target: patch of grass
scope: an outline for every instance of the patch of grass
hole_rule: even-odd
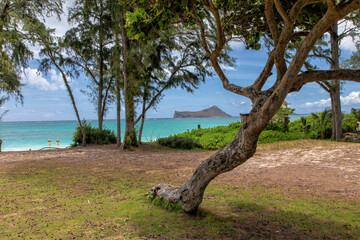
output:
[[[222,185],[214,184],[213,188],[208,188],[207,193],[215,197],[208,200],[209,209],[219,205],[223,206],[222,210],[222,214],[229,216],[233,219],[241,218],[243,223],[254,222],[251,224],[260,225],[266,228],[275,230],[273,234],[280,233],[277,231],[286,231],[288,236],[292,238],[300,236],[312,239],[322,238],[331,239],[360,239],[360,223],[359,219],[360,209],[360,201],[344,201],[333,199],[329,199],[318,197],[289,197],[284,193],[275,189],[266,189],[254,186],[242,187],[237,187],[229,185]]]
[[[39,239],[62,239],[72,238],[79,239],[110,238],[144,238],[191,239],[198,238],[209,239],[230,238],[256,239],[281,238],[317,239],[315,238],[360,239],[360,227],[359,222],[360,206],[359,202],[343,201],[321,198],[293,198],[278,190],[261,188],[254,186],[240,187],[220,182],[211,183],[207,189],[201,208],[195,215],[187,215],[171,204],[159,203],[162,207],[151,203],[144,197],[144,193],[161,180],[174,181],[174,176],[152,174],[134,170],[119,163],[108,164],[100,161],[65,162],[55,161],[37,161],[6,164],[0,165],[0,231],[2,239],[28,238]]]

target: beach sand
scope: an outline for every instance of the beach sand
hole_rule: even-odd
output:
[[[239,186],[246,185],[253,185],[280,189],[291,194],[305,194],[348,199],[360,200],[360,151],[359,144],[345,143],[334,143],[326,141],[294,141],[262,145],[260,145],[254,157],[232,171],[219,176],[213,181],[226,182]],[[113,145],[106,146],[92,146],[69,149],[38,151],[0,152],[0,165],[3,171],[10,171],[18,166],[40,164],[50,164],[59,163],[67,165],[100,169],[104,166],[111,168],[112,166],[126,170],[134,173],[141,172],[151,176],[153,174],[166,176],[164,180],[171,178],[175,180],[170,184],[180,184],[188,179],[202,160],[214,153],[213,151],[181,151],[152,149],[148,147],[144,147],[136,151],[120,151]]]

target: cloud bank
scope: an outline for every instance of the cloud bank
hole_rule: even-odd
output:
[[[341,101],[341,104],[344,106],[348,106],[358,104],[360,104],[360,91],[357,92],[353,91],[348,96],[342,97],[342,96],[340,97]],[[309,102],[305,103],[305,106],[308,107],[330,107],[331,103],[331,101],[329,97],[328,99],[324,99],[317,101],[313,102]]]

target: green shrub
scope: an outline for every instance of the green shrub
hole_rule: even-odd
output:
[[[302,133],[300,132],[286,132],[286,133],[278,131],[268,130],[264,130],[260,135],[258,142],[259,144],[270,143],[281,141],[289,141],[293,140],[302,139]]]
[[[86,136],[86,143],[89,144],[113,144],[117,142],[116,136],[114,132],[114,131],[109,130],[107,129],[103,129],[102,131],[97,128],[91,126],[91,124],[90,124],[85,121],[82,123]],[[80,127],[78,126],[73,134],[73,142],[72,146],[77,146],[82,144],[82,135]]]
[[[197,129],[185,132],[171,136],[167,138],[161,138],[157,140],[160,145],[167,146],[173,148],[187,149],[198,148],[203,148],[209,150],[214,150],[219,149],[224,147],[231,142],[236,135],[239,130],[241,126],[241,122],[236,122],[226,126],[220,126],[211,128],[203,129]],[[279,141],[284,141],[300,139],[302,138],[302,131],[294,131],[286,132],[270,130],[266,130],[261,133],[259,140],[259,143],[269,143]],[[191,146],[190,138],[194,142],[195,146]]]
[[[164,146],[177,149],[188,149],[201,148],[203,147],[199,144],[193,139],[188,137],[170,136],[169,137],[163,138],[158,139],[158,143],[163,146]]]
[[[346,133],[351,132],[355,132],[357,120],[357,116],[355,114],[351,113],[349,114],[345,114],[344,117],[342,124],[343,132]]]

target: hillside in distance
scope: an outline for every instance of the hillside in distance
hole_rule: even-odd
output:
[[[216,117],[230,117],[232,116],[226,113],[216,106],[212,106],[212,107],[199,111],[175,111],[174,116],[174,118],[197,118]]]

